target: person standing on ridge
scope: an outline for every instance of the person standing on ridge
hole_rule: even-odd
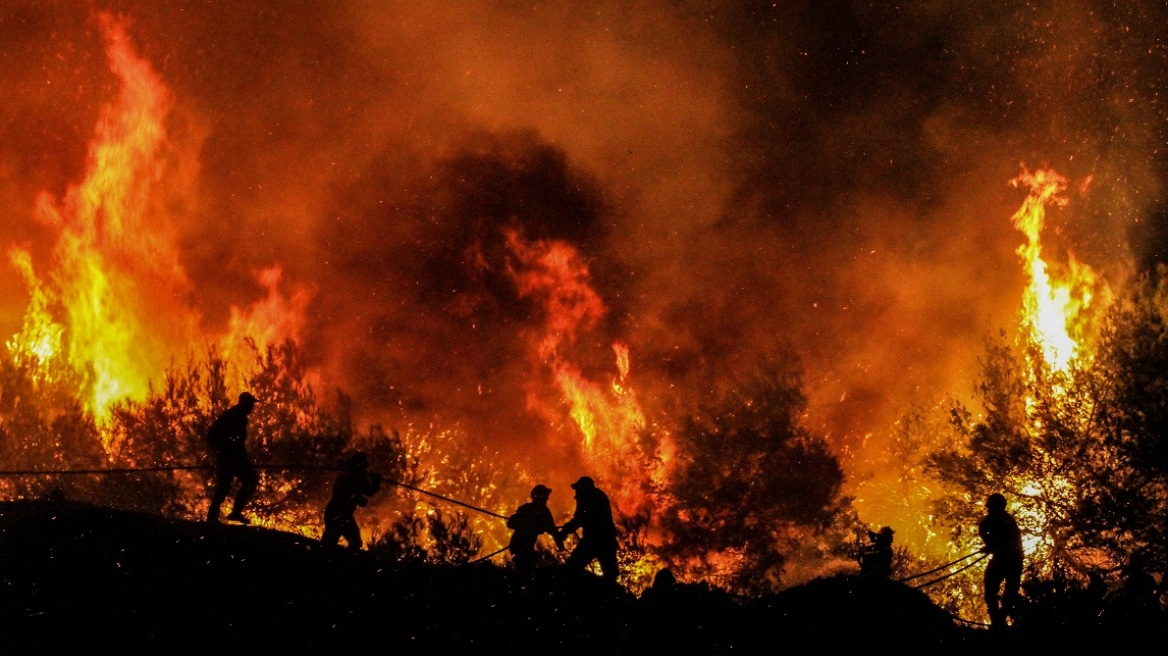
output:
[[[221,413],[210,426],[207,433],[207,442],[215,461],[215,483],[207,518],[207,523],[218,523],[221,505],[226,498],[235,480],[239,480],[239,487],[234,498],[231,512],[227,516],[227,520],[245,524],[251,522],[241,513],[256,490],[259,478],[250,461],[245,444],[247,437],[249,416],[257,403],[256,397],[245,391],[240,394],[238,402]]]
[[[618,576],[617,535],[608,495],[596,487],[592,477],[583,476],[570,486],[575,490],[576,507],[574,515],[561,529],[558,536],[560,541],[579,528],[583,528],[583,534],[565,563],[565,567],[570,570],[583,570],[594,560],[598,559],[604,579],[616,583]]]
[[[998,629],[1007,627],[1007,617],[1013,618],[1017,609],[1024,556],[1020,530],[1014,518],[1006,510],[1007,500],[1001,493],[994,493],[988,497],[985,504],[987,512],[978,525],[978,533],[984,543],[982,553],[988,553],[991,557],[984,574],[984,596],[992,628]]]
[[[343,536],[349,549],[360,550],[363,545],[360,529],[354,515],[356,508],[367,506],[369,496],[379,491],[382,481],[382,476],[375,472],[370,472],[367,453],[357,452],[337,463],[343,468],[335,481],[332,495],[324,510],[324,527],[321,538],[322,545],[335,546]]]
[[[507,519],[506,524],[513,531],[508,548],[511,553],[511,560],[516,569],[523,572],[531,571],[534,567],[536,559],[536,543],[539,535],[546,533],[552,536],[556,543],[558,549],[563,549],[563,543],[547,502],[552,490],[541,484],[536,484],[530,492],[531,501],[520,505],[516,512]]]

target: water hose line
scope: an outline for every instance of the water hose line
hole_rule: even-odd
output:
[[[919,573],[915,575],[895,580],[898,582],[907,582],[939,571],[950,567],[980,553],[980,551],[976,551],[962,557],[927,571]]]
[[[989,554],[982,554],[981,556],[962,567],[930,581],[914,586],[913,587],[917,589],[921,589],[932,585],[955,575],[977,564],[989,556]]]
[[[60,470],[22,470],[0,471],[0,476],[35,476],[124,474],[146,472],[207,470],[215,468],[208,465],[172,465],[151,467]],[[396,480],[383,476],[382,481],[449,502],[487,515],[506,520],[507,516]],[[326,466],[266,465],[254,465],[255,470],[287,470],[342,471],[342,468]]]

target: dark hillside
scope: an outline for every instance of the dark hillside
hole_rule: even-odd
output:
[[[3,645],[12,649],[158,648],[238,651],[254,647],[300,653],[322,649],[355,648],[417,654],[535,652],[615,654],[650,653],[835,653],[860,646],[868,653],[971,653],[987,646],[1021,649],[1039,636],[1021,634],[995,641],[984,631],[956,625],[922,593],[897,583],[844,576],[823,579],[763,599],[739,600],[702,585],[678,585],[662,595],[638,597],[591,576],[569,577],[547,570],[528,580],[489,562],[453,567],[381,563],[369,554],[324,549],[307,538],[262,528],[175,520],[70,502],[25,501],[0,504],[0,617]]]

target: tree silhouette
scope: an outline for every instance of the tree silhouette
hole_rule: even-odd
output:
[[[1139,551],[1151,567],[1163,571],[1168,562],[1168,379],[1168,272],[1162,264],[1156,275],[1145,275],[1132,282],[1127,295],[1114,305],[1100,340],[1097,363],[1101,372],[1103,441],[1109,458],[1108,466],[1100,471],[1096,493],[1084,500],[1084,530],[1113,552],[1133,553]]]
[[[843,472],[824,440],[799,425],[807,403],[794,362],[771,362],[763,363],[721,395],[700,405],[675,434],[676,454],[666,484],[668,502],[661,521],[673,538],[661,552],[668,561],[694,563],[687,570],[703,573],[739,591],[762,591],[780,587],[785,561],[801,539],[828,527],[846,502],[840,495]]]
[[[1070,587],[1083,588],[1092,576],[1116,571],[1132,552],[1143,552],[1158,569],[1165,565],[1165,532],[1168,520],[1168,347],[1165,314],[1168,310],[1168,287],[1148,276],[1130,282],[1122,295],[1101,318],[1097,339],[1065,370],[1055,370],[1043,361],[1034,335],[1025,334],[1013,345],[1002,335],[988,342],[972,408],[956,403],[951,409],[952,440],[926,459],[928,472],[951,488],[937,503],[936,514],[955,528],[955,537],[966,546],[978,545],[971,532],[958,532],[975,524],[982,511],[980,504],[992,491],[1007,495],[1030,545],[1030,576],[1068,578]]]

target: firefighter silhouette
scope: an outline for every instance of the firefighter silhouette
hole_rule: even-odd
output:
[[[595,560],[599,562],[603,577],[615,583],[618,577],[617,544],[617,534],[608,495],[596,486],[594,480],[588,476],[583,476],[570,486],[575,490],[576,506],[574,516],[560,529],[559,540],[581,528],[583,534],[566,561],[565,567],[570,570],[583,570]]]
[[[209,427],[206,438],[215,463],[215,481],[207,519],[210,524],[219,522],[221,506],[237,478],[239,484],[228,520],[245,524],[251,523],[242,513],[257,488],[259,477],[251,463],[246,447],[249,417],[258,401],[253,395],[245,391],[239,395],[238,402],[221,413]]]
[[[552,536],[558,548],[563,549],[563,542],[550,510],[546,504],[553,490],[541,484],[532,487],[530,494],[531,501],[522,504],[507,520],[506,525],[513,531],[509,543],[512,564],[520,571],[529,571],[534,568],[536,560],[536,546],[539,535],[546,533]]]
[[[869,543],[860,550],[860,572],[861,576],[887,577],[891,576],[892,571],[894,530],[888,526],[884,526],[878,532],[868,531]]]
[[[335,547],[343,537],[349,549],[361,549],[363,545],[360,529],[355,517],[356,508],[367,506],[369,497],[379,491],[382,481],[381,475],[375,472],[370,472],[367,453],[356,452],[350,456],[339,461],[342,471],[335,480],[332,495],[324,510],[324,527],[321,538],[321,544]]]
[[[1007,511],[1007,500],[1002,494],[994,493],[988,497],[985,504],[987,512],[978,525],[979,535],[985,544],[981,551],[990,554],[991,558],[984,574],[984,597],[992,628],[1006,628],[1008,618],[1013,618],[1017,610],[1024,555],[1020,530],[1014,518]]]

